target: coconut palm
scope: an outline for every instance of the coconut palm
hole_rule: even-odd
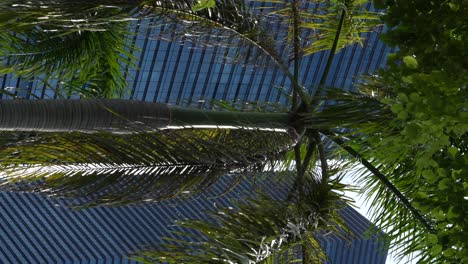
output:
[[[409,219],[430,230],[431,224],[385,176],[380,170],[347,143],[345,135],[338,133],[340,128],[351,128],[362,122],[385,122],[386,110],[377,100],[358,94],[339,92],[325,92],[325,83],[335,52],[340,48],[360,40],[359,33],[368,29],[368,24],[361,25],[364,20],[372,21],[373,17],[358,12],[360,1],[337,1],[333,3],[319,3],[320,13],[310,13],[307,6],[296,1],[281,4],[268,18],[281,20],[288,29],[288,52],[278,52],[278,45],[266,33],[267,27],[243,5],[236,2],[204,2],[206,6],[197,5],[193,2],[104,1],[127,7],[118,10],[116,21],[125,21],[139,16],[161,16],[163,22],[176,23],[178,29],[188,22],[188,30],[211,34],[226,33],[236,37],[241,45],[248,44],[258,48],[260,55],[267,56],[292,82],[292,98],[290,110],[286,113],[207,111],[184,109],[158,104],[118,100],[32,101],[1,101],[1,130],[26,131],[33,134],[26,138],[22,135],[13,144],[9,142],[1,148],[5,158],[2,162],[9,188],[44,192],[56,195],[85,196],[91,204],[116,204],[169,198],[183,191],[191,192],[207,186],[225,173],[231,173],[263,171],[270,160],[270,168],[281,166],[290,169],[294,163],[295,178],[288,203],[277,208],[285,208],[295,199],[306,201],[306,197],[320,193],[322,198],[330,198],[325,204],[335,204],[339,197],[333,195],[332,172],[327,163],[328,152],[323,141],[325,137],[343,147],[347,154],[360,160],[365,167],[370,170],[408,214]],[[101,28],[100,19],[86,16],[85,23],[70,33],[65,28],[76,19],[70,19],[58,25],[65,31],[51,38],[78,38],[86,32],[89,37],[73,56],[64,56],[63,50],[49,62],[51,72],[60,73],[81,61],[81,48],[101,37],[100,30],[113,35],[110,27]],[[1,38],[18,44],[13,52],[8,51],[10,71],[32,76],[39,73],[45,55],[40,52],[28,52],[23,50],[30,39],[28,34],[21,36],[7,30]],[[325,49],[330,49],[324,72],[315,94],[308,93],[313,84],[300,84],[299,79],[299,63],[302,56]],[[22,11],[21,16],[1,19],[8,28],[14,21],[26,19],[24,32],[39,31],[37,39],[50,38],[43,30],[57,29],[52,15],[44,25],[32,23],[44,15],[24,18]],[[179,126],[211,125],[240,127],[245,129],[202,132],[196,130],[162,131],[172,124]],[[94,82],[92,76],[100,76],[102,67],[82,70],[82,75],[67,75],[67,79],[90,80],[85,91],[91,91],[104,82]],[[295,216],[287,215],[273,224],[275,232],[268,234],[269,239],[282,235],[277,231]],[[316,160],[320,160],[320,181],[309,177]],[[118,41],[122,57],[116,56],[111,63],[129,58],[125,49],[125,41]],[[266,136],[271,144],[264,148],[253,143]],[[313,224],[306,229],[315,232],[330,226]],[[235,214],[221,220],[221,228],[239,215]],[[74,10],[57,8],[65,16],[72,14]],[[315,30],[316,42],[307,34],[306,29]],[[116,94],[107,88],[98,93],[107,96]],[[114,74],[110,73],[104,87],[110,82],[116,83]],[[239,206],[241,212],[251,210],[253,205]],[[328,208],[318,219],[330,216]],[[104,7],[83,5],[91,10]],[[335,103],[327,106],[324,101],[332,99]],[[301,235],[301,239],[289,241],[294,243],[310,236]],[[300,201],[298,207],[312,206]],[[307,255],[313,256],[306,243]],[[27,185],[17,180],[30,180]],[[21,66],[19,70],[13,68],[17,63]],[[60,41],[72,44],[76,41]],[[317,189],[327,191],[313,193]],[[303,37],[309,38],[304,44]],[[177,175],[178,181],[172,180]]]
[[[285,4],[275,11],[273,15],[278,16],[288,24],[295,24],[294,31],[290,32],[293,49],[291,57],[294,61],[294,73],[289,72],[287,65],[276,50],[277,45],[271,44],[271,40],[259,24],[256,17],[247,12],[244,5],[234,2],[218,3],[210,8],[216,12],[205,9],[198,10],[192,2],[151,2],[143,1],[135,3],[131,12],[128,7],[129,2],[116,1],[115,6],[124,5],[126,12],[132,15],[137,13],[150,14],[156,14],[172,21],[191,21],[189,30],[202,30],[209,28],[209,32],[221,33],[231,33],[235,35],[241,40],[253,44],[270,57],[289,77],[294,85],[293,108],[288,114],[273,114],[281,121],[271,120],[273,115],[261,114],[260,119],[253,117],[257,114],[251,113],[247,114],[248,123],[252,123],[255,128],[266,126],[262,122],[268,121],[267,128],[272,128],[272,123],[280,123],[279,128],[295,127],[300,133],[305,127],[302,121],[307,119],[301,115],[308,112],[310,97],[298,82],[298,65],[301,55],[323,49],[323,45],[329,43],[332,47],[326,68],[330,67],[331,61],[336,50],[359,39],[357,34],[363,27],[357,27],[353,17],[355,11],[360,5],[350,1],[333,5],[327,4],[320,4],[320,15],[312,15],[306,12],[308,7],[302,11],[296,8],[297,2],[293,5]],[[123,113],[125,106],[119,106],[120,110],[109,107],[117,102],[93,101],[76,101],[64,103],[60,101],[50,102],[37,101],[33,102],[13,102],[8,106],[9,102],[3,102],[5,109],[17,109],[3,117],[4,130],[81,131],[105,129],[117,132],[127,130],[129,125],[141,122],[152,129],[158,128],[161,119],[168,121],[168,114],[173,118],[179,112],[178,119],[190,116],[189,120],[178,120],[194,126],[194,121],[201,118],[202,124],[231,125],[245,124],[246,119],[229,121],[233,117],[223,117],[221,122],[207,122],[207,120],[220,119],[220,113],[210,113],[210,117],[206,118],[207,112],[196,112],[173,108],[170,112],[163,106],[154,104],[156,117],[166,111],[166,115],[156,118],[145,111],[143,119],[135,108],[145,109],[150,104],[140,103],[127,103],[134,106],[127,111],[135,113],[132,117]],[[69,19],[58,25],[54,14],[58,12],[61,17],[68,17],[72,18],[76,15],[66,2],[53,3],[49,6],[14,5],[9,5],[11,9],[20,15],[5,19],[7,26],[15,19],[21,21],[26,19],[24,24],[28,26],[37,24],[44,14],[36,10],[46,9],[47,21],[34,27],[43,27],[49,30],[59,28],[67,34],[68,23],[76,23],[75,19]],[[84,116],[83,120],[97,120],[86,125],[91,125],[90,129],[76,123],[71,126],[66,122],[58,125],[54,116],[41,116],[40,114],[60,113],[75,116],[78,112],[81,116],[84,111],[90,113],[102,113],[89,119]],[[310,45],[300,47],[301,28],[311,28],[315,30],[319,41],[314,42]],[[79,27],[79,31],[93,31],[103,23],[96,16],[86,17],[86,24]],[[52,107],[53,111],[37,111],[35,107]],[[104,8],[100,1],[97,6],[83,5],[83,8]],[[316,121],[309,123],[307,128],[320,127],[320,124],[312,124]],[[328,23],[323,23],[319,26],[315,21],[327,19]],[[100,111],[96,108],[110,109],[114,116],[105,111]],[[57,67],[61,67],[67,63],[50,63]],[[327,75],[326,70],[321,81],[322,87]],[[40,120],[40,126],[27,121]],[[334,26],[338,27],[337,34],[332,34]],[[298,95],[302,101],[299,112]],[[32,18],[27,11],[31,9],[37,12],[32,12]],[[119,20],[125,20],[121,16],[118,12]],[[112,17],[117,16],[114,12],[110,12]],[[317,100],[313,103],[318,105],[321,100]],[[30,116],[23,118],[16,114]],[[109,20],[109,16],[104,10],[105,16]],[[101,121],[97,121],[98,116],[102,117]],[[358,21],[364,17],[358,15]],[[300,150],[296,147],[296,156]],[[126,104],[121,100],[119,104]],[[26,123],[19,124],[19,120]],[[5,119],[10,116],[10,121]],[[48,124],[45,120],[52,121]],[[41,68],[37,66],[31,68]],[[102,29],[107,31],[111,29]]]

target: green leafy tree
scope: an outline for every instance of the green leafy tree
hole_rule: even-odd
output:
[[[387,1],[387,12],[383,19],[389,29],[382,37],[385,42],[399,48],[398,52],[389,56],[388,70],[382,71],[379,78],[367,80],[364,89],[375,94],[393,112],[393,118],[387,123],[368,126],[360,130],[360,136],[353,141],[365,156],[374,160],[376,164],[381,164],[382,170],[387,171],[388,178],[408,199],[426,220],[422,224],[407,215],[406,211],[392,202],[395,197],[387,192],[380,183],[371,178],[362,178],[365,185],[375,197],[373,204],[377,209],[374,215],[378,225],[384,228],[394,240],[394,247],[400,250],[399,256],[412,255],[421,263],[464,263],[468,261],[466,248],[467,226],[466,216],[467,204],[467,186],[466,179],[467,171],[468,108],[466,32],[467,28],[467,5],[462,1],[434,1],[430,2],[414,0],[415,1]]]

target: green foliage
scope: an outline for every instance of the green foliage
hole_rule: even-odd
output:
[[[467,261],[466,239],[468,235],[466,218],[467,198],[468,193],[465,181],[468,174],[467,144],[468,134],[468,107],[466,35],[467,30],[467,5],[459,1],[388,1],[388,12],[383,19],[390,29],[381,38],[389,44],[398,46],[399,51],[388,58],[389,68],[381,73],[380,86],[376,91],[382,102],[390,108],[394,117],[385,124],[374,124],[362,130],[356,147],[381,166],[382,171],[387,171],[388,178],[411,202],[414,207],[418,209],[430,225],[426,226],[417,224],[414,217],[404,212],[405,208],[398,206],[391,202],[393,197],[385,194],[386,188],[373,179],[364,179],[370,191],[376,195],[374,202],[377,207],[375,217],[377,224],[383,227],[394,240],[394,247],[403,249],[400,256],[413,254],[418,255],[420,263],[463,263]]]
[[[238,36],[246,36],[251,43],[258,43],[263,48],[268,49],[268,38],[257,24],[253,15],[247,11],[243,1],[218,1],[213,8],[214,1],[209,1],[198,11],[194,11],[196,5],[195,1],[111,1],[104,0],[96,1],[68,0],[32,2],[7,0],[0,2],[0,57],[3,63],[0,67],[0,74],[10,73],[26,78],[34,78],[54,90],[59,97],[67,97],[74,94],[82,97],[121,98],[127,91],[127,81],[124,76],[129,69],[135,67],[133,53],[136,46],[131,46],[132,34],[129,30],[129,21],[136,21],[140,19],[151,19],[160,24],[171,24],[167,31],[171,34],[177,32],[176,36],[185,36],[189,32],[198,37],[197,31],[203,34],[224,35],[228,37],[228,33]],[[210,7],[210,12],[204,9]]]
[[[200,0],[197,4],[193,6],[192,10],[196,12],[197,11],[204,10],[202,9],[207,9],[215,7],[216,4],[214,0]]]
[[[383,16],[383,20],[391,30],[390,30],[381,37],[385,42],[393,46],[398,46],[400,50],[398,53],[399,58],[406,56],[414,56],[418,61],[422,71],[428,72],[437,69],[443,69],[448,74],[452,74],[462,76],[466,70],[467,66],[467,53],[466,48],[467,38],[466,34],[468,25],[467,10],[467,4],[462,0],[443,1],[439,0],[435,1],[414,0],[410,1],[387,1],[388,5],[387,13]]]
[[[358,43],[362,46],[364,40],[361,34],[372,31],[380,24],[379,19],[381,14],[375,12],[367,11],[364,6],[369,2],[367,1],[337,1],[335,4],[325,8],[325,12],[319,12],[319,14],[307,17],[307,21],[301,24],[302,27],[314,30],[315,34],[309,37],[313,40],[311,45],[304,48],[305,55],[311,54],[323,50],[329,50],[334,40],[337,26],[339,22],[339,16],[336,11],[344,9],[346,14],[345,16],[343,28],[341,31],[339,40],[337,44],[337,51],[350,45]],[[325,19],[330,22],[324,25],[320,20]],[[334,10],[334,12],[330,12],[330,10]]]
[[[282,159],[285,151],[290,148],[293,142],[287,133],[250,130],[237,130],[219,129],[205,130],[181,129],[118,135],[104,132],[90,134],[74,133],[49,133],[35,134],[3,133],[2,138],[10,138],[0,148],[0,169],[8,181],[2,182],[5,187],[24,191],[41,191],[50,195],[86,198],[82,202],[91,205],[101,205],[124,204],[166,199],[176,196],[182,192],[195,193],[214,183],[217,179],[227,173],[252,172],[261,171],[266,167],[273,167],[277,161]],[[268,141],[261,140],[268,136]]]
[[[295,3],[280,5],[271,8],[267,16],[280,16],[285,22],[289,24],[289,41],[292,42],[294,33],[292,25],[294,23],[294,19],[298,19],[299,34],[305,37],[305,41],[309,43],[301,46],[301,55],[307,55],[326,50],[330,50],[334,41],[340,19],[341,13],[344,9],[346,13],[343,28],[339,37],[337,51],[349,45],[357,43],[363,44],[361,34],[372,31],[379,23],[379,13],[367,11],[364,7],[369,1],[359,1],[349,0],[347,1],[332,1],[328,2],[322,1],[315,1],[300,3],[302,4]],[[312,30],[313,34],[308,35],[302,34],[307,30]],[[297,5],[299,11],[293,12],[292,5]],[[263,2],[271,2],[278,3],[278,1],[269,1],[267,0]]]
[[[347,238],[351,237],[337,211],[343,204],[336,202],[342,198],[343,186],[337,180],[324,182],[312,175],[310,170],[305,182],[307,193],[291,200],[274,200],[266,194],[260,193],[254,198],[242,203],[237,203],[234,207],[222,208],[215,212],[209,212],[209,221],[203,221],[192,219],[177,222],[179,226],[196,231],[199,235],[195,236],[183,232],[178,234],[187,237],[183,240],[167,239],[168,243],[140,253],[136,259],[145,263],[277,263],[286,263],[290,261],[300,261],[304,263],[319,263],[325,261],[326,257],[315,236],[328,232]]]
[[[317,108],[322,108],[308,113],[301,113],[300,116],[304,120],[305,126],[309,128],[325,130],[338,128],[353,128],[361,124],[376,123],[385,123],[391,116],[391,112],[388,107],[377,99],[358,92],[346,91],[341,89],[327,88],[326,95],[316,97],[324,104],[318,106]]]
[[[134,59],[128,51],[128,18],[122,15],[132,11],[127,5],[119,7],[104,5],[98,2],[89,3],[85,1],[48,1],[39,3],[22,1],[3,1],[0,5],[0,58],[2,62],[0,69],[1,74],[11,73],[26,78],[34,78],[55,89],[58,96],[66,97],[71,94],[86,97],[117,97],[122,95],[127,85],[124,75],[125,69],[121,66],[126,64],[131,67]],[[59,83],[53,86],[54,81]]]

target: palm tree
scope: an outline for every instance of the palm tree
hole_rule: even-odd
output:
[[[156,14],[169,20],[190,22],[189,30],[231,33],[244,43],[255,46],[271,59],[292,82],[292,104],[289,113],[264,113],[218,112],[184,109],[158,104],[117,100],[37,101],[1,101],[1,122],[3,130],[41,132],[25,140],[19,140],[15,147],[5,146],[1,149],[6,154],[2,165],[10,183],[18,179],[33,179],[33,184],[15,184],[12,188],[39,190],[53,194],[84,195],[97,204],[114,204],[167,198],[177,194],[183,188],[192,191],[201,186],[206,186],[226,172],[264,170],[264,159],[285,166],[294,163],[296,174],[291,196],[305,199],[313,188],[326,190],[324,198],[332,192],[331,173],[323,140],[326,137],[343,148],[347,154],[360,160],[385,187],[408,214],[409,218],[430,231],[432,225],[385,176],[382,172],[355,149],[346,144],[347,138],[338,132],[340,128],[351,128],[362,122],[385,122],[386,110],[374,99],[363,95],[341,92],[325,93],[325,83],[335,52],[340,48],[360,40],[359,33],[368,28],[360,26],[363,19],[372,20],[373,16],[364,16],[356,11],[359,6],[353,1],[338,1],[334,4],[319,4],[323,11],[313,15],[297,1],[283,4],[273,13],[288,25],[291,54],[286,58],[254,17],[245,13],[245,6],[234,2],[219,2],[207,9],[199,8],[192,2],[139,2],[117,1],[129,8],[124,11],[131,16],[121,18],[122,12],[118,12],[119,20],[125,20],[137,14],[152,15]],[[299,63],[302,56],[325,49],[331,49],[316,93],[308,94],[310,84],[299,84]],[[187,129],[181,134],[160,131],[171,124],[181,126],[208,125],[249,127],[236,132],[229,131],[204,133]],[[32,52],[30,57],[19,56],[12,66],[19,62],[25,67],[16,72],[37,74],[42,62]],[[71,58],[68,63],[46,62],[54,73],[75,65],[79,55]],[[249,140],[264,136],[272,137],[273,148],[258,148]],[[7,31],[1,38],[20,43],[17,50],[25,47],[29,34],[22,38]],[[316,30],[317,40],[308,46],[301,42],[304,29]],[[320,180],[311,180],[310,171],[316,159],[320,161]],[[80,28],[64,35],[79,38],[83,31],[92,31],[99,22],[88,28]],[[40,36],[51,24],[32,27],[26,22],[27,32],[39,29]],[[100,76],[99,68],[84,71],[83,76]],[[175,174],[182,179],[167,186],[160,183],[169,183]],[[323,107],[325,100],[334,99],[334,104]],[[261,129],[281,129],[281,132],[266,132]],[[77,136],[76,132],[88,132],[86,137]],[[114,92],[98,92],[105,95],[114,95]],[[64,134],[50,134],[46,132],[68,132]],[[11,26],[11,21],[7,17],[5,25]],[[333,203],[339,198],[330,194]],[[277,225],[284,225],[287,216]],[[139,177],[125,177],[133,173]],[[289,58],[293,67],[287,67]],[[38,168],[47,171],[38,174]],[[145,176],[140,172],[150,172]],[[109,27],[105,32],[112,32]]]

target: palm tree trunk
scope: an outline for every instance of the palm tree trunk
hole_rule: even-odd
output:
[[[175,107],[164,104],[127,100],[0,100],[0,130],[13,131],[74,132],[72,131],[91,132],[102,130],[119,133],[131,132],[136,130],[151,130],[173,126],[197,126],[204,125],[227,126],[243,126],[259,128],[283,129],[288,128],[289,120],[289,113],[275,113],[206,111],[186,108]]]

